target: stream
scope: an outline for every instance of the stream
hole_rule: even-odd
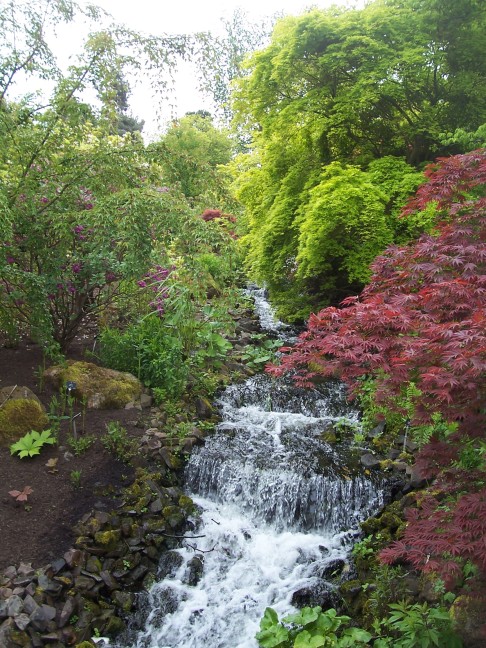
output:
[[[276,380],[265,375],[258,375],[241,384],[228,387],[217,401],[222,421],[214,434],[206,439],[205,445],[193,451],[185,472],[185,489],[200,511],[182,547],[165,555],[161,561],[159,582],[155,583],[148,594],[148,615],[143,630],[132,631],[116,648],[259,648],[255,637],[263,612],[269,605],[282,616],[295,610],[294,604],[305,605],[311,594],[319,595],[332,604],[335,586],[328,581],[337,564],[348,570],[347,556],[358,534],[358,523],[379,511],[387,500],[389,488],[379,476],[366,474],[352,449],[344,444],[328,444],[322,434],[336,421],[358,422],[358,413],[347,403],[343,385],[329,382],[318,390],[298,390],[289,378]],[[263,327],[289,339],[291,334],[275,321],[262,291],[254,291],[255,306]]]

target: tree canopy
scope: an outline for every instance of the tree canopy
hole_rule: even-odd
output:
[[[407,232],[394,216],[420,182],[420,166],[437,155],[468,150],[466,140],[475,141],[486,118],[483,98],[486,88],[485,47],[480,35],[485,25],[485,11],[481,3],[470,0],[444,2],[408,0],[401,2],[391,0],[372,2],[362,10],[335,8],[310,11],[301,16],[278,20],[268,47],[254,53],[247,63],[247,76],[239,80],[234,96],[237,126],[252,135],[252,151],[234,162],[235,188],[247,211],[249,270],[257,279],[266,282],[282,316],[299,319],[313,310],[360,291],[369,276],[366,265],[389,243],[406,240]],[[419,234],[418,220],[407,235]]]

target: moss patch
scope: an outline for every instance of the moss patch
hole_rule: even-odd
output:
[[[31,430],[42,431],[48,424],[48,418],[43,407],[37,400],[31,399],[9,399],[0,409],[0,445],[4,445],[10,443],[19,439]]]
[[[117,371],[98,366],[92,363],[73,361],[68,361],[66,366],[59,365],[49,368],[45,373],[45,378],[60,389],[69,381],[75,382],[76,386],[74,394],[78,399],[87,401],[87,407],[95,409],[116,409],[121,408],[131,401],[136,400],[140,397],[142,390],[142,385],[139,380],[129,373]]]

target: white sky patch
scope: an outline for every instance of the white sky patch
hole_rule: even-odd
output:
[[[98,5],[110,14],[114,21],[144,34],[162,35],[189,34],[206,31],[221,35],[224,31],[222,19],[230,20],[237,9],[245,11],[249,22],[258,22],[276,14],[299,15],[309,8],[327,8],[334,4],[356,7],[364,4],[365,0],[318,0],[314,2],[303,0],[228,0],[177,0],[170,2],[165,0],[111,0],[93,0],[92,4]],[[211,99],[198,91],[197,67],[189,62],[181,62],[175,75],[175,85],[170,97],[162,101],[154,99],[148,79],[128,79],[131,86],[131,94],[129,98],[129,110],[136,118],[145,120],[144,137],[149,140],[157,137],[171,120],[182,116],[187,112],[203,109],[213,111]],[[81,49],[88,32],[88,26],[80,22],[59,28],[53,48],[62,66],[66,68]],[[39,89],[19,83],[17,87],[17,95]],[[111,20],[96,25],[96,29],[109,25]]]

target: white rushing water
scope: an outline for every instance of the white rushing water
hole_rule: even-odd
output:
[[[203,508],[202,525],[197,535],[204,533],[205,537],[189,542],[203,552],[204,573],[196,587],[187,585],[188,563],[198,552],[188,548],[178,550],[184,561],[173,576],[155,585],[151,592],[152,611],[148,619],[147,630],[139,636],[136,646],[148,648],[254,648],[258,645],[254,637],[259,628],[259,620],[265,608],[271,606],[283,615],[294,608],[288,603],[293,592],[314,582],[320,566],[330,560],[345,557],[341,535],[307,533],[277,532],[271,527],[258,524],[232,506],[220,505],[203,498],[194,499]],[[164,615],[164,605],[170,607],[178,601],[180,605],[175,612]]]
[[[378,511],[384,504],[384,486],[363,473],[350,460],[348,448],[328,445],[322,436],[331,423],[342,417],[356,423],[357,415],[346,402],[342,386],[331,383],[319,391],[297,390],[288,379],[276,381],[266,376],[256,376],[243,384],[229,387],[218,401],[222,420],[217,432],[192,454],[186,472],[186,489],[202,513],[180,548],[164,556],[161,563],[161,580],[151,588],[148,603],[149,612],[145,628],[116,646],[135,648],[258,648],[254,637],[265,608],[270,605],[282,616],[294,610],[293,602],[307,592],[323,591],[331,602],[334,585],[327,580],[337,560],[342,567],[357,531],[359,521]]]

